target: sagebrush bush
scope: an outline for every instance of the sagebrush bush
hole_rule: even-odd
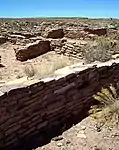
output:
[[[32,64],[28,64],[30,65],[26,65],[24,69],[24,73],[25,73],[27,77],[31,77],[35,76],[36,72],[36,70]]]
[[[68,58],[61,55],[57,60],[55,57],[53,65],[54,70],[60,69],[67,66],[72,64],[74,62],[72,61]]]
[[[53,57],[52,60],[54,62],[47,62],[47,60],[44,64],[40,64],[38,68],[37,67],[38,72],[38,76],[41,78],[49,75],[52,75],[54,72],[55,71],[62,68],[72,64],[73,62],[67,58],[65,57],[59,56],[61,57]]]
[[[71,61],[69,58],[62,56],[58,57],[60,56],[56,57],[58,56],[53,57],[55,56],[52,57],[52,62],[46,60],[41,63],[40,63],[34,67],[32,64],[30,64],[26,65],[24,69],[24,73],[25,73],[27,77],[33,77],[33,76],[37,77],[41,79],[41,78],[45,78],[45,77],[53,75],[53,73],[57,70],[70,65],[74,63],[72,59]]]
[[[93,106],[91,110],[89,112],[94,119],[100,123],[110,126],[118,126],[119,128],[119,97],[117,96],[116,89],[112,86],[108,87],[110,88],[102,88],[101,92],[99,92],[95,95],[93,97],[95,100],[99,102],[99,105],[95,106]]]
[[[111,59],[113,54],[118,53],[119,53],[119,43],[117,43],[113,40],[111,40],[105,37],[100,37],[102,38],[98,38],[95,42],[96,43],[91,45],[90,43],[85,46],[84,49],[84,55],[86,62],[90,63],[91,62],[98,61],[105,62]]]
[[[111,24],[112,25],[116,28],[119,28],[119,22],[118,22],[114,20],[113,20]]]

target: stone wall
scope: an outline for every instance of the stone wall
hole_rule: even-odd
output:
[[[65,40],[65,37],[64,39],[58,40],[51,40],[51,49],[53,50],[58,54],[62,54],[66,56],[78,59],[83,59],[84,57],[84,51],[83,47],[87,44],[87,42],[82,40],[78,41],[70,40],[72,41]]]
[[[91,27],[93,28],[88,27],[84,28],[86,27],[83,28],[83,27],[79,29],[78,27],[75,29],[71,28],[64,31],[65,33],[65,37],[73,39],[83,39],[83,40],[87,39],[92,40],[90,39],[94,40],[97,36],[103,36],[107,35],[107,29],[105,28],[99,28]]]
[[[90,34],[98,35],[99,36],[103,36],[107,35],[107,29],[105,28],[84,28],[84,31],[89,33]]]
[[[26,45],[27,46],[20,46],[19,48],[15,49],[16,59],[20,61],[27,61],[28,59],[32,59],[46,53],[50,51],[54,51],[58,54],[62,54],[66,56],[75,58],[79,59],[83,59],[84,57],[84,51],[83,47],[87,44],[87,42],[83,40],[77,41],[79,40],[67,40],[66,38],[58,39],[47,39],[43,38],[42,40],[37,40],[37,38],[36,37],[36,41]]]
[[[88,33],[83,30],[83,28],[81,29],[67,29],[65,32],[65,37],[68,38],[80,40],[81,39],[89,39],[89,37]]]
[[[54,128],[60,125],[63,127],[66,123],[70,122],[72,119],[81,117],[88,111],[90,107],[94,102],[91,96],[102,88],[107,86],[111,83],[115,85],[119,79],[119,64],[114,64],[111,66],[103,66],[97,69],[95,66],[74,74],[74,73],[58,79],[54,79],[48,82],[41,81],[32,85],[26,87],[13,89],[8,91],[2,95],[1,94],[0,101],[0,150],[6,149],[7,150],[14,147],[14,146],[19,145],[28,141],[34,136],[38,134],[41,139],[45,133],[46,138],[49,134],[50,129],[54,133]],[[28,147],[25,149],[29,149]]]
[[[20,61],[26,61],[26,60],[34,58],[39,56],[50,51],[51,50],[50,47],[50,42],[46,40],[45,41],[41,40],[39,41],[34,42],[36,43],[31,43],[22,48],[18,49],[15,50],[16,55],[16,59]]]

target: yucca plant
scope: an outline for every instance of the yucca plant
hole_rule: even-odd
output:
[[[119,98],[116,92],[116,90],[113,86],[109,86],[109,88],[102,88],[101,92],[99,92],[95,95],[93,97],[95,100],[99,102],[99,105],[93,106],[91,110],[89,112],[94,119],[100,123],[104,124],[108,126],[118,126],[119,124]]]

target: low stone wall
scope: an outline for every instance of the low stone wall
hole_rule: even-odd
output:
[[[84,57],[84,52],[83,47],[88,43],[85,41],[80,41],[82,40],[78,41],[68,41],[66,40],[65,42],[65,39],[60,39],[62,40],[52,40],[51,43],[51,49],[53,50],[58,54],[62,54],[66,56],[79,59],[83,59],[84,58],[83,55]]]
[[[61,51],[58,52],[57,50],[57,54],[58,53],[66,55],[66,56],[75,58],[79,59],[83,59],[84,54],[83,53],[83,46],[86,45],[86,42],[82,42],[76,43],[78,42],[70,42],[66,43],[62,48]]]
[[[22,48],[18,49],[15,50],[16,55],[16,59],[22,61],[26,61],[26,60],[34,58],[39,56],[50,51],[51,50],[50,47],[50,42],[47,40],[43,41],[43,40],[39,41],[34,42],[36,43],[29,44]]]
[[[90,34],[98,35],[99,36],[103,36],[107,35],[107,29],[105,28],[84,28],[84,31],[89,33]]]
[[[79,28],[73,29],[74,28],[68,29],[65,31],[65,37],[73,39],[80,39],[87,40],[85,39],[92,40],[90,39],[94,40],[97,36],[104,36],[108,34],[106,33],[108,33],[106,28],[94,28],[86,27],[88,28],[83,28],[77,29]]]
[[[0,97],[0,150],[6,149],[7,150],[17,145],[24,143],[30,139],[37,134],[42,138],[43,133],[47,133],[45,136],[47,137],[48,135],[47,130],[48,132],[50,128],[53,134],[54,128],[60,125],[62,126],[71,121],[72,118],[80,117],[84,115],[88,111],[90,107],[94,102],[92,96],[103,87],[105,87],[112,83],[114,85],[118,82],[119,78],[119,64],[114,64],[111,66],[104,66],[97,68],[94,66],[75,74],[74,73],[58,79],[56,81],[55,79],[48,82],[41,81],[32,85],[26,87],[9,90]]]
[[[27,46],[20,46],[19,48],[15,49],[16,59],[20,61],[27,61],[28,59],[32,59],[46,53],[50,51],[54,51],[58,54],[62,54],[67,56],[70,57],[76,58],[79,59],[83,59],[84,54],[83,53],[83,45],[84,47],[87,43],[87,42],[82,40],[78,41],[71,40],[71,41],[68,40],[64,38],[60,39],[44,39],[44,38],[41,40],[37,40],[37,38],[35,39],[38,41],[25,45]]]
[[[68,38],[80,40],[81,39],[89,39],[88,33],[83,30],[83,28],[79,29],[69,29],[68,31],[68,28],[65,32],[65,37]]]

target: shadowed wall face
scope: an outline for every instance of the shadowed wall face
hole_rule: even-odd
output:
[[[90,106],[94,104],[92,97],[92,95],[99,91],[102,87],[106,87],[110,84],[116,85],[116,84],[119,79],[119,64],[109,66],[105,66],[98,68],[93,67],[85,70],[76,74],[71,74],[65,77],[47,82],[41,82],[31,85],[27,87],[15,89],[11,90],[0,97],[0,149],[6,148],[7,149],[12,148],[17,145],[24,143],[25,141],[29,141],[32,137],[38,134],[42,139],[42,133],[46,133],[46,132],[50,131],[54,132],[54,127],[62,126],[71,121],[75,118],[81,118],[89,110]]]
[[[16,55],[16,59],[20,61],[26,61],[26,60],[34,58],[46,53],[50,51],[51,51],[50,45],[50,41],[38,41],[40,42],[36,42],[29,45],[24,48],[19,49],[15,50]]]

